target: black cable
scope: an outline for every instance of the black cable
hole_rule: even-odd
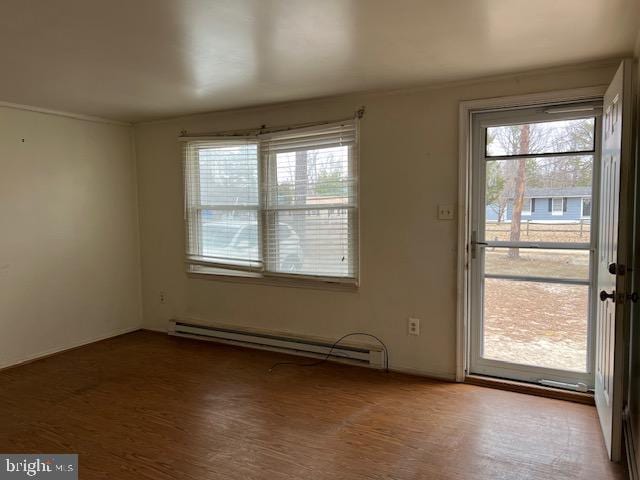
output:
[[[347,337],[354,336],[367,336],[373,338],[381,344],[385,353],[385,371],[389,373],[389,356],[387,346],[381,339],[374,335],[362,332],[353,332],[343,336],[334,342],[329,351],[325,356],[325,357],[317,361],[310,363],[284,362],[278,362],[271,366],[268,371],[272,372],[276,367],[288,365],[302,367],[311,367],[319,365],[325,362],[330,358],[333,351],[338,344]]]

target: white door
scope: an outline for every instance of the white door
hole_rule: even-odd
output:
[[[600,196],[600,225],[598,239],[597,288],[599,300],[596,312],[595,400],[606,445],[610,458],[615,461],[620,460],[623,397],[622,384],[624,361],[624,321],[627,302],[628,254],[629,243],[628,239],[629,223],[626,219],[632,207],[625,200],[628,196],[632,185],[628,182],[631,152],[631,128],[630,124],[631,102],[630,64],[623,62],[606,92],[603,105]]]
[[[471,271],[470,373],[584,390],[594,388],[593,356],[594,338],[593,334],[595,271],[596,214],[602,100],[578,102],[475,113],[473,117],[473,191]]]

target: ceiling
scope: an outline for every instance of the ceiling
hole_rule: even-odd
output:
[[[633,51],[640,15],[639,0],[217,0],[0,0],[0,100],[127,121],[136,121],[359,91],[405,87],[625,56]]]

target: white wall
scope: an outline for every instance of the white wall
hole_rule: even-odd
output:
[[[0,111],[0,367],[140,327],[138,226],[135,166],[132,141],[132,128],[2,107]]]
[[[388,343],[392,368],[451,378],[455,377],[456,287],[456,221],[437,221],[437,204],[457,202],[458,136],[458,105],[461,100],[520,94],[607,84],[615,71],[615,63],[516,76],[409,92],[354,96],[246,110],[217,113],[136,126],[136,136],[141,224],[144,323],[147,328],[164,329],[171,316],[193,317],[215,322],[335,338],[351,331],[367,331],[382,337]],[[177,137],[183,128],[193,133],[289,124],[341,118],[353,113],[361,105],[366,105],[366,114],[361,125],[361,288],[355,293],[235,283],[187,277],[183,263],[184,239],[181,160]],[[407,336],[406,320],[410,315],[422,319],[420,336]],[[168,303],[160,305],[159,291],[167,292]]]

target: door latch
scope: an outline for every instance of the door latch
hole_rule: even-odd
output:
[[[604,290],[602,290],[601,292],[600,290],[599,296],[600,300],[604,302],[608,300],[606,299],[610,299],[615,301],[616,296],[616,292],[614,291],[611,292],[613,293],[609,293]]]
[[[612,293],[609,293],[603,290],[599,294],[600,300],[604,302],[609,299],[613,300],[613,301],[618,303],[622,303],[626,300],[635,303],[640,299],[640,295],[636,292],[629,294],[623,295],[625,294],[618,294],[617,296],[615,291],[612,291]]]

